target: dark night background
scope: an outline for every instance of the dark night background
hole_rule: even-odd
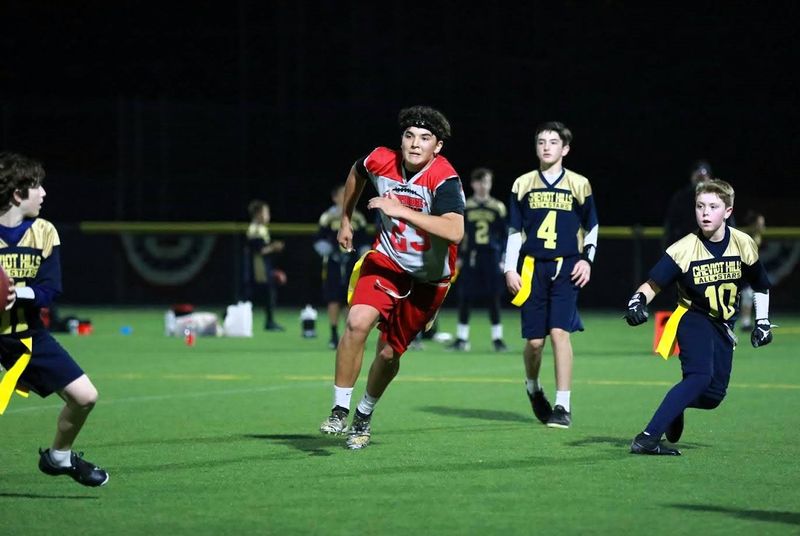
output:
[[[505,200],[514,178],[536,166],[533,132],[539,122],[557,118],[571,127],[576,138],[565,164],[592,180],[601,225],[661,225],[670,193],[688,183],[689,167],[698,157],[710,160],[716,174],[737,188],[737,216],[752,207],[767,212],[770,225],[795,225],[798,122],[798,9],[795,2],[677,2],[589,1],[486,3],[471,7],[455,1],[429,3],[291,2],[30,2],[5,1],[0,8],[0,146],[43,158],[48,171],[45,217],[63,223],[91,220],[246,220],[246,201],[258,196],[273,204],[273,222],[313,222],[330,203],[329,188],[344,179],[351,163],[377,145],[398,146],[397,111],[404,106],[426,103],[442,110],[452,123],[454,135],[442,151],[465,179],[473,167],[488,166],[496,171],[494,195]]]

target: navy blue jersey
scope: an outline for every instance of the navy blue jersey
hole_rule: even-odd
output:
[[[751,237],[736,229],[726,226],[725,237],[719,242],[711,242],[699,232],[687,235],[670,246],[650,272],[649,277],[659,288],[664,288],[673,282],[677,283],[679,304],[705,315],[715,321],[726,324],[732,328],[738,315],[740,291],[746,283],[758,292],[767,291],[771,286],[764,268],[759,259],[757,246]]]
[[[500,201],[492,197],[482,201],[477,200],[474,196],[467,199],[464,212],[465,228],[465,234],[460,247],[461,258],[469,258],[475,251],[479,256],[486,253],[499,254],[505,249],[507,234],[507,211],[505,205]]]
[[[249,264],[247,272],[248,276],[252,283],[259,284],[265,284],[269,283],[272,266],[272,255],[268,253],[261,253],[262,249],[270,243],[271,239],[268,225],[261,223],[251,222],[248,227],[246,234],[248,248]]]
[[[39,218],[28,218],[16,227],[11,228],[0,226],[0,262],[8,276],[14,279],[16,287],[30,287],[34,294],[34,300],[18,298],[10,310],[0,311],[0,335],[12,335],[16,337],[28,337],[30,329],[41,328],[40,309],[51,305],[55,297],[61,293],[61,271],[59,255],[60,240],[56,229],[49,221]]]
[[[314,247],[322,258],[322,269],[323,293],[326,301],[343,301],[346,297],[347,286],[351,272],[361,252],[370,246],[370,237],[367,231],[367,221],[365,216],[357,210],[353,211],[350,221],[353,232],[353,251],[349,252],[342,251],[338,243],[338,234],[341,224],[342,209],[334,204],[320,216],[318,223],[319,227],[314,240]]]
[[[551,184],[536,170],[526,173],[515,180],[509,202],[509,233],[522,232],[525,238],[520,251],[520,257],[531,256],[542,259],[553,259],[577,255],[583,251],[584,235],[599,225],[590,183],[587,178],[565,168],[559,177]]]

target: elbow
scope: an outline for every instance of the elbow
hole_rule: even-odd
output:
[[[465,232],[463,226],[462,227],[453,231],[452,236],[448,237],[451,242],[456,245],[460,244],[464,237]]]

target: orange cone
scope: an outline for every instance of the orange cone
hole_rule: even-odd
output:
[[[655,330],[653,342],[653,352],[656,352],[660,340],[667,322],[672,314],[672,311],[655,311]],[[678,355],[680,351],[678,344],[676,340],[671,356]]]

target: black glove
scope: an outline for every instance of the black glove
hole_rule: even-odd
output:
[[[766,345],[773,341],[773,337],[771,330],[772,325],[768,319],[758,319],[751,334],[751,345],[756,348]]]
[[[643,292],[636,292],[631,298],[628,303],[628,308],[624,318],[630,326],[636,326],[645,323],[648,318],[648,313],[646,309],[646,298]]]

